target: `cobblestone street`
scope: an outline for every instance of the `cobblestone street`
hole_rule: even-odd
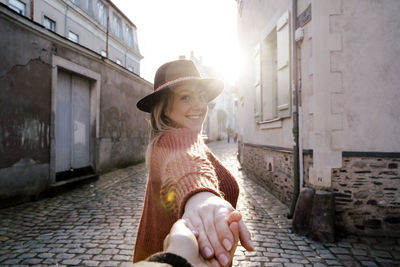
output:
[[[130,266],[137,227],[139,222],[146,180],[146,168],[144,163],[124,169],[120,169],[103,175],[96,181],[52,198],[48,198],[6,209],[0,210],[0,266],[9,266],[54,265],[61,266],[73,265],[84,266]],[[400,266],[400,240],[351,236],[339,239],[335,244],[321,244],[291,233],[290,228],[291,221],[286,218],[287,208],[268,192],[248,178],[240,169],[236,156],[237,145],[224,142],[215,142],[208,145],[237,177],[241,187],[241,194],[238,207],[252,233],[256,251],[248,253],[239,245],[233,266]]]

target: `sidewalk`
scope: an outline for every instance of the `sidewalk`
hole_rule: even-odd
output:
[[[45,266],[49,265],[66,266],[70,265],[85,266],[130,266],[131,259],[145,191],[146,173],[145,163],[105,174],[96,181],[55,197],[0,210],[0,266]],[[287,208],[263,188],[252,181],[242,172],[236,158],[236,144],[226,144],[226,142],[215,142],[208,145],[232,172],[237,176],[241,189],[238,207],[251,231],[256,248],[256,252],[247,252],[239,245],[234,262],[234,266],[400,266],[400,239],[361,238],[354,236],[349,236],[333,244],[321,244],[293,234],[290,230],[291,221],[286,218]]]

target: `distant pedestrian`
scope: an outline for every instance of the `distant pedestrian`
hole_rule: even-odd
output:
[[[232,136],[232,130],[229,126],[227,129],[227,142],[230,143],[230,139]]]
[[[143,210],[136,241],[134,257],[135,262],[143,260],[152,254],[163,250],[163,241],[173,224],[180,218],[185,219],[190,229],[198,234],[198,242],[201,254],[204,258],[224,266],[233,261],[230,252],[234,244],[234,238],[228,226],[227,219],[229,214],[234,211],[239,193],[239,187],[234,177],[213,154],[204,143],[201,137],[201,132],[204,120],[206,116],[208,102],[220,94],[223,88],[223,83],[215,79],[205,79],[201,77],[193,62],[188,60],[177,60],[163,65],[156,71],[154,86],[154,92],[141,99],[136,105],[140,110],[150,113],[151,139],[146,156],[149,169],[149,174]],[[253,250],[249,231],[241,218],[239,224],[240,239],[243,246],[249,250]]]

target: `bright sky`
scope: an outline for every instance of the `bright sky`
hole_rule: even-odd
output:
[[[188,59],[192,50],[197,58],[202,58],[205,65],[214,67],[228,83],[233,83],[238,73],[238,65],[237,22],[237,8],[235,0],[111,0],[137,27],[139,46],[140,51],[144,58],[141,62],[141,76],[147,80],[153,82],[155,72],[159,66],[166,62],[178,59],[179,55],[185,55]]]

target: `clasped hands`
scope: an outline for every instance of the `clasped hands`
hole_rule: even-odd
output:
[[[240,213],[233,208],[229,202],[209,192],[200,192],[191,197],[185,205],[185,210],[181,220],[175,223],[164,242],[164,250],[168,252],[175,253],[182,256],[191,261],[194,266],[228,266],[232,261],[239,239],[243,247],[250,251],[254,250],[251,240],[251,236],[249,231],[243,221]],[[186,243],[178,242],[186,239]]]

